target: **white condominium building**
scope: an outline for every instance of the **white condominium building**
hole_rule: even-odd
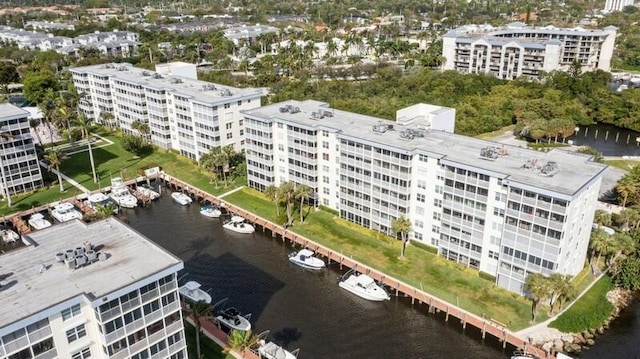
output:
[[[500,27],[494,27],[490,25],[466,25],[450,31],[443,36],[443,44],[444,70],[453,70],[463,73],[478,73],[490,75],[503,79],[512,80],[519,77],[538,78],[542,72],[567,71],[575,61],[580,63],[583,71],[610,70],[617,28],[609,26],[601,30],[589,30],[580,28],[562,29],[551,26],[543,27],[531,27],[519,22]]]
[[[575,275],[583,268],[601,178],[606,166],[591,161],[588,156],[557,150],[542,152],[452,134],[455,110],[436,106],[418,105],[398,111],[396,122],[332,109],[325,103],[309,100],[304,102],[288,101],[244,112],[247,138],[246,153],[249,186],[259,190],[288,181],[307,184],[314,190],[313,202],[339,211],[341,217],[369,228],[390,234],[392,219],[405,215],[413,223],[410,238],[438,248],[439,255],[462,264],[496,276],[496,284],[522,294],[525,276],[531,272],[547,274],[556,273]]]
[[[33,140],[30,133],[30,127],[28,118],[29,112],[13,105],[9,104],[0,104],[0,140],[2,143],[0,150],[0,186],[2,195],[8,194],[11,195],[39,188],[43,186],[43,180]]]
[[[186,157],[197,160],[215,147],[233,145],[237,151],[244,149],[244,129],[239,111],[259,107],[263,90],[254,88],[243,89],[220,85],[179,76],[169,76],[147,70],[134,67],[129,64],[105,64],[91,66],[70,68],[74,83],[79,93],[84,93],[86,97],[80,103],[79,108],[87,116],[99,122],[104,122],[104,115],[108,113],[112,114],[116,124],[124,133],[138,134],[132,126],[135,122],[148,124],[150,130],[149,139],[156,145],[162,148],[176,150]]]
[[[617,11],[622,11],[625,7],[634,5],[634,0],[606,0],[605,5],[604,12],[607,13]]]
[[[0,254],[0,295],[2,302],[0,309],[0,358],[72,359],[103,358],[133,359],[156,358],[187,359],[187,354],[176,275],[183,267],[183,262],[116,219],[112,218],[88,224],[77,220],[32,233],[24,240],[31,245]]]

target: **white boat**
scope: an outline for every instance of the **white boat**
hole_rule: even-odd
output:
[[[137,189],[140,193],[147,197],[151,200],[156,200],[160,198],[160,193],[157,192],[151,189],[141,186],[137,187]]]
[[[245,331],[251,330],[251,324],[249,320],[250,315],[242,316],[238,310],[234,307],[230,307],[219,312],[216,316],[216,318],[221,324],[230,329]]]
[[[83,214],[79,211],[70,203],[66,202],[62,202],[54,206],[54,207],[51,211],[51,216],[55,219],[60,222],[66,222],[75,219],[81,219]]]
[[[92,194],[88,196],[85,202],[88,206],[96,210],[98,206],[106,206],[110,203],[112,203],[110,198],[106,195],[104,193],[98,192]]]
[[[388,300],[391,298],[386,291],[374,281],[374,279],[365,274],[359,274],[351,273],[349,272],[344,275],[339,283],[340,287],[349,291],[365,299],[373,301],[381,301]]]
[[[33,229],[38,230],[46,228],[51,226],[52,224],[51,222],[46,219],[42,213],[36,212],[31,215],[28,221],[28,223]]]
[[[4,229],[0,231],[0,236],[5,244],[17,242],[20,238],[20,236],[14,231],[10,229]]]
[[[299,349],[290,352],[278,345],[273,342],[265,342],[264,340],[260,340],[258,350],[259,355],[263,358],[270,359],[296,359],[299,353]]]
[[[239,233],[243,233],[248,234],[253,233],[256,229],[250,224],[245,222],[244,218],[240,216],[232,216],[231,219],[227,220],[223,223],[223,228]]]
[[[216,218],[220,217],[222,213],[220,209],[218,207],[211,205],[203,205],[200,210],[200,214],[204,216],[212,218]]]
[[[211,296],[206,292],[200,288],[201,286],[198,282],[194,281],[187,281],[183,286],[179,287],[179,294],[187,300],[191,302],[196,302],[201,301],[210,304],[211,302]]]
[[[322,260],[314,256],[315,254],[313,251],[306,249],[299,250],[301,251],[294,252],[289,255],[289,261],[304,268],[316,270],[319,270],[325,267],[325,262]]]
[[[110,198],[114,200],[118,206],[125,208],[136,208],[138,201],[136,197],[132,195],[128,188],[120,177],[116,177],[111,180],[111,189]]]
[[[539,359],[539,357],[533,354],[529,353],[525,350],[519,350],[517,351],[516,351],[512,354],[511,359]]]
[[[174,201],[183,206],[191,204],[193,200],[187,195],[181,192],[173,192],[171,195],[174,200]]]

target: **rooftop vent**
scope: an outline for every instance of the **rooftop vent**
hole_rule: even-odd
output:
[[[152,76],[152,78],[156,79],[160,79],[163,78],[161,74],[157,73],[154,73]]]
[[[116,69],[119,71],[128,71],[128,67],[123,65],[124,66],[120,66]]]
[[[382,123],[382,121],[380,121],[377,125],[373,125],[372,128],[373,132],[379,134],[385,133],[389,128],[387,125]]]
[[[279,110],[282,113],[289,113],[293,114],[298,113],[301,111],[299,107],[294,106],[290,105],[285,105],[287,106],[280,107]]]
[[[216,90],[216,86],[212,84],[204,84],[206,85],[202,85],[202,90],[205,91],[211,91]]]
[[[324,110],[325,111],[321,111],[325,117],[333,117],[333,113],[332,111]]]
[[[176,77],[170,79],[170,83],[174,84],[178,84],[183,82],[182,79],[178,78],[174,78]]]
[[[534,171],[536,171],[540,170],[540,167],[537,159],[530,159],[522,165],[522,168]]]
[[[225,88],[220,90],[220,96],[226,97],[234,95],[233,94],[230,89]]]
[[[323,112],[321,111],[312,111],[311,115],[311,119],[323,119],[325,117]]]
[[[105,64],[104,67],[105,68],[111,69],[115,67],[114,66],[113,64]]]
[[[408,128],[403,131],[400,132],[400,138],[408,140],[412,140],[416,138],[420,138],[424,137],[424,131],[419,129],[412,129]]]
[[[73,249],[69,249],[64,252],[60,252],[55,255],[55,260],[60,263],[64,263],[66,267],[73,270],[74,269],[91,264],[98,260],[100,257],[98,253],[94,249],[90,242],[85,241],[82,246],[77,247]]]
[[[142,76],[150,76],[149,72],[147,71],[142,71]]]
[[[540,170],[541,175],[550,177],[557,173],[559,169],[557,162],[553,161],[548,161]]]

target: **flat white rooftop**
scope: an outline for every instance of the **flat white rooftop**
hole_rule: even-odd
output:
[[[84,73],[90,73],[118,79],[125,82],[138,84],[147,87],[159,90],[173,91],[177,94],[202,102],[209,104],[226,103],[244,98],[253,98],[262,96],[264,93],[262,89],[256,88],[239,88],[176,76],[153,76],[157,72],[135,67],[130,64],[122,63],[114,63],[112,64],[105,64],[71,68],[71,72]]]
[[[30,113],[27,111],[21,108],[11,104],[6,103],[2,103],[1,105],[0,103],[0,119],[8,118],[13,117],[19,116],[28,117]]]
[[[34,232],[28,235],[39,245],[22,248],[0,255],[0,296],[0,328],[46,309],[51,306],[82,294],[93,300],[175,265],[183,262],[118,220],[110,218],[104,220],[87,224],[78,220],[56,225],[46,229]],[[57,253],[83,246],[84,241],[89,241],[102,252],[110,253],[110,257],[104,261],[97,261],[74,270],[67,268],[64,263],[57,262],[55,257]],[[48,268],[40,273],[43,264]]]
[[[408,129],[418,129],[414,126],[402,126],[395,122],[373,117],[329,108],[328,104],[313,100],[300,101],[291,100],[241,112],[245,114],[264,119],[278,119],[283,122],[289,122],[318,130],[327,129],[339,132],[342,136],[360,139],[375,143],[382,147],[390,147],[403,151],[413,153],[422,151],[432,157],[478,169],[482,169],[500,174],[511,181],[560,194],[570,197],[595,178],[602,175],[607,166],[591,161],[589,156],[557,149],[546,152],[542,152],[439,131],[423,131],[424,137],[409,139],[401,137],[402,132]],[[523,167],[532,160],[540,167],[549,162],[556,162],[558,169],[553,176],[547,176]],[[493,160],[480,157],[480,152],[488,147],[494,147],[507,153]],[[374,131],[374,127],[381,124],[392,125],[394,129],[384,132]],[[298,107],[298,113],[281,112],[280,108],[288,106]],[[312,112],[329,111],[331,116],[313,117]]]

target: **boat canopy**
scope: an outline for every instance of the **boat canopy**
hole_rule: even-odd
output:
[[[358,283],[364,286],[366,286],[374,283],[375,282],[374,279],[365,274],[361,274],[356,278],[358,279]]]
[[[201,287],[202,286],[198,283],[194,281],[189,281],[191,282],[188,282],[183,286],[187,289],[191,291],[195,290]]]
[[[310,250],[306,249],[303,249],[298,252],[298,256],[302,257],[302,256],[306,257],[310,257],[314,255],[314,252]]]

